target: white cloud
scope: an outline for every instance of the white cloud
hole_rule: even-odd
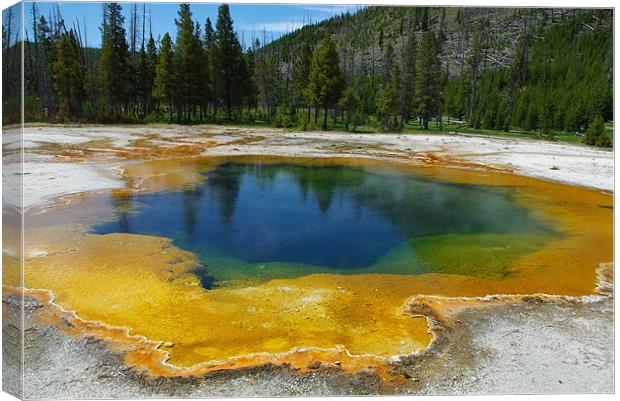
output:
[[[243,24],[239,27],[241,31],[242,30],[249,31],[253,30],[257,32],[265,31],[270,32],[291,32],[304,26],[305,24],[299,21],[282,21],[280,22],[269,22],[261,24]]]
[[[301,7],[305,10],[334,15],[356,10],[359,6],[346,6],[340,5],[342,6],[311,6]]]
[[[279,34],[291,32],[300,28],[309,23],[310,21],[315,22],[323,20],[335,15],[347,12],[355,12],[360,6],[349,6],[345,5],[335,6],[331,6],[327,5],[323,6],[318,5],[316,6],[305,6],[300,8],[308,12],[306,16],[301,20],[276,21],[254,24],[240,24],[238,27],[239,31],[252,31],[259,33],[264,31]]]

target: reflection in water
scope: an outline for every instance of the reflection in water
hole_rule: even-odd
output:
[[[219,206],[219,213],[221,217],[221,223],[225,226],[229,225],[234,214],[236,204],[242,178],[242,171],[235,169],[223,169],[222,171],[212,175],[210,174],[206,182],[210,193],[215,199]]]
[[[208,172],[206,181],[198,187],[181,191],[135,195],[141,202],[133,202],[132,195],[113,196],[112,201],[117,211],[117,219],[94,227],[97,233],[124,232],[171,237],[176,245],[196,253],[210,272],[206,279],[233,280],[246,276],[268,279],[337,270],[343,273],[368,272],[415,274],[431,271],[465,274],[495,276],[506,274],[510,260],[536,249],[554,233],[543,222],[531,217],[527,209],[514,203],[505,190],[434,181],[389,170],[367,170],[343,166],[310,166],[287,164],[225,163]],[[454,243],[463,244],[454,251]],[[462,271],[465,265],[472,271]]]
[[[186,227],[185,234],[185,241],[191,244],[194,242],[196,232],[197,220],[197,214],[199,202],[203,195],[204,191],[203,187],[199,185],[199,187],[188,189],[183,192],[183,203],[185,227]]]
[[[126,233],[130,233],[130,215],[132,208],[133,194],[130,193],[124,196],[112,196],[111,199],[118,220],[118,224],[119,228],[118,232]]]

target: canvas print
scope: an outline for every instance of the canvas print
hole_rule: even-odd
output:
[[[397,395],[609,393],[614,392],[613,299],[614,137],[613,94],[613,8],[549,8],[283,4],[22,1],[2,11],[2,146],[3,182],[2,324],[3,390],[22,399]]]

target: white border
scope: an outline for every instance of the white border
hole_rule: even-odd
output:
[[[458,6],[513,7],[564,7],[569,8],[578,7],[589,8],[596,7],[615,8],[615,2],[611,0],[593,0],[585,1],[569,0],[561,1],[539,0],[522,0],[518,2],[513,1],[483,0],[474,1],[462,0],[389,0],[385,1],[377,0],[360,1],[350,0],[269,0],[264,1],[250,0],[230,0],[226,3],[251,4],[302,4],[325,5],[360,5],[371,4],[375,5]],[[443,396],[434,398],[444,400],[473,400],[477,401],[498,400],[512,401],[517,400],[547,400],[568,401],[585,399],[590,400],[610,400],[615,399],[614,395],[597,395],[587,394],[585,395],[511,395],[497,396],[493,395],[481,396]],[[381,396],[374,399],[389,400],[406,400],[429,399],[432,397],[408,396],[399,396],[391,397]],[[615,44],[618,38],[618,32],[615,28],[618,24],[618,15],[614,10],[614,67],[618,66],[618,55],[615,51]],[[294,398],[282,398],[282,400],[301,401],[330,400],[326,397],[298,397]],[[620,177],[617,173],[619,169],[618,164],[614,162],[614,187],[618,187]],[[10,394],[0,392],[0,401],[15,400]],[[16,1],[6,0],[0,0],[0,4],[2,9],[16,3]],[[616,68],[614,68],[614,100],[618,85]],[[200,1],[186,1],[190,3],[221,3],[221,1],[202,0]],[[614,117],[620,116],[618,104],[614,101]],[[338,399],[344,401],[351,401],[359,399],[359,397],[339,397]],[[615,323],[615,344],[618,343],[619,333],[616,320]],[[614,232],[618,232],[620,222],[614,218]],[[614,235],[614,255],[618,249],[618,240]],[[149,0],[148,2],[170,3],[174,1],[158,0]],[[620,203],[615,196],[614,201],[614,207],[617,211]],[[618,370],[614,369],[615,383],[618,383]],[[77,0],[60,0],[64,3],[73,2],[85,2]],[[254,398],[237,398],[236,400],[252,400]],[[122,2],[133,2],[131,1],[118,1]],[[0,179],[0,191],[2,186]],[[39,2],[49,2],[45,0]],[[613,128],[617,129],[617,125]]]

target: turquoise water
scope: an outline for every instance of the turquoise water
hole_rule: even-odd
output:
[[[217,166],[206,174],[206,180],[197,187],[178,191],[113,196],[111,200],[116,211],[116,218],[94,227],[93,232],[101,234],[121,232],[171,237],[175,245],[196,254],[204,265],[199,271],[204,287],[239,285],[276,278],[284,278],[322,272],[347,274],[373,273],[417,274],[435,272],[500,278],[509,274],[510,263],[518,257],[539,248],[556,235],[546,222],[534,218],[529,210],[515,203],[508,190],[436,181],[388,169],[368,169],[330,165],[322,166],[228,162]]]

